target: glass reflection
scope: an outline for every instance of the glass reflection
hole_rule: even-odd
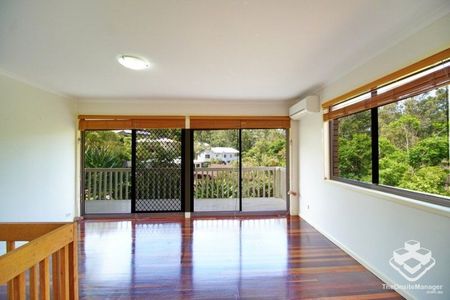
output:
[[[104,281],[106,279],[110,279],[116,281],[122,281],[130,282],[131,267],[130,263],[132,260],[132,238],[131,234],[133,225],[131,221],[123,221],[119,222],[86,222],[84,225],[85,229],[84,252],[85,258],[84,263],[86,274],[86,279],[93,283],[96,280]]]
[[[247,290],[254,295],[258,279],[262,277],[271,278],[270,283],[274,287],[273,292],[280,296],[279,287],[285,283],[288,265],[287,228],[286,219],[252,219],[248,220],[193,220],[193,288],[205,291],[214,291],[228,297],[240,295],[244,296]],[[236,294],[232,293],[230,287],[234,287]]]

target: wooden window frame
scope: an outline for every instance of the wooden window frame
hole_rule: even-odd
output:
[[[190,116],[190,128],[193,129],[279,129],[277,128],[286,129],[290,129],[290,118],[287,116]]]
[[[79,130],[83,131],[86,130],[115,130],[138,129],[148,129],[167,128],[171,129],[178,128],[185,129],[185,116],[142,116],[120,115],[78,115],[79,123]]]
[[[324,121],[332,120],[343,117],[363,111],[382,106],[399,101],[403,99],[421,94],[427,91],[450,83],[450,66],[446,66],[431,73],[423,76],[385,92],[384,93],[376,94],[377,89],[372,90],[372,94],[370,98],[357,102],[339,109],[333,110],[333,106],[329,107],[328,112],[324,113],[323,117]]]
[[[444,50],[433,55],[423,59],[413,64],[396,71],[354,89],[350,91],[332,99],[325,101],[322,105],[323,110],[328,109],[332,106],[339,104],[357,96],[366,93],[393,82],[406,77],[430,67],[450,58],[450,47]]]
[[[186,116],[143,116],[121,115],[79,115],[79,130],[114,130],[137,129],[172,128],[186,128]],[[192,116],[190,119],[190,129],[275,129],[279,128],[286,129],[290,129],[290,118],[287,116]]]

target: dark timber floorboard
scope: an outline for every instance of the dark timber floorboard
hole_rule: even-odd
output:
[[[293,299],[403,299],[397,293],[383,289],[380,280],[299,217],[229,218],[210,219],[197,217],[191,219],[169,218],[164,219],[102,220],[88,220],[80,222],[80,299]]]

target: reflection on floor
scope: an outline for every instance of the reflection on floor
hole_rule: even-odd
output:
[[[270,197],[272,198],[242,198],[242,211],[286,211],[286,201],[283,199]],[[239,199],[194,199],[194,211],[198,212],[213,211],[239,211]]]
[[[363,297],[401,299],[395,292],[383,290],[381,281],[297,216],[277,218],[201,219],[162,219],[98,221],[83,221],[80,225],[80,291],[82,299],[250,299],[296,299],[338,296],[342,299]]]
[[[89,201],[85,201],[85,212],[88,214],[117,213],[131,213],[131,200],[91,200]],[[239,211],[239,199],[233,198],[222,198],[220,199],[195,199],[194,202],[195,211],[201,212],[210,211]],[[264,198],[243,198],[243,203],[242,205],[243,211],[286,211],[286,200],[279,198]],[[157,201],[171,201],[170,199],[168,200],[154,200]],[[174,202],[178,202],[180,200],[173,200]]]

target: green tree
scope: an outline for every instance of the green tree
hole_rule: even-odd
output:
[[[347,116],[338,120],[337,124],[339,135],[337,140],[338,146],[338,156],[339,176],[350,179],[359,180],[369,182],[371,181],[371,143],[370,130],[371,118],[370,111],[365,111]]]
[[[386,126],[381,126],[385,129],[382,131],[382,135],[386,136],[396,147],[409,152],[409,149],[414,146],[418,139],[418,131],[420,127],[420,120],[415,116],[406,114],[402,114],[399,119],[391,123]]]
[[[286,166],[286,153],[285,151],[286,147],[285,139],[272,140],[274,141],[266,140],[261,140],[257,142],[252,148],[244,153],[243,158],[243,162],[245,166]]]
[[[353,134],[352,139],[339,138],[339,169],[340,175],[346,178],[365,181],[370,181],[371,171],[371,137],[367,134],[361,133]]]
[[[404,113],[410,115],[417,117],[420,121],[420,127],[417,135],[421,138],[425,138],[434,135],[447,135],[448,131],[448,123],[447,125],[448,114],[447,87],[442,87],[435,90],[415,96],[400,102],[401,104],[403,101]]]
[[[85,154],[84,159],[86,168],[112,168],[123,167],[126,161],[131,161],[131,138],[125,133],[120,133],[112,131],[85,131]]]
[[[371,117],[370,111],[364,111],[358,113],[347,116],[343,118],[339,119],[339,134],[340,138],[347,139],[352,139],[354,134],[365,133],[370,135]]]
[[[379,139],[379,155],[380,159],[382,159],[386,157],[388,157],[392,154],[400,150],[394,145],[390,142],[390,140],[383,136],[380,136]]]
[[[407,189],[429,193],[433,194],[449,196],[450,194],[446,187],[446,183],[448,172],[440,167],[436,166],[429,166],[415,170],[411,168],[405,173],[399,187]]]
[[[405,172],[409,169],[408,161],[408,157],[404,151],[397,150],[384,157],[380,159],[379,164],[379,180],[381,184],[392,186],[398,186],[403,178]]]
[[[426,138],[418,142],[411,150],[409,154],[409,161],[410,165],[416,168],[423,166],[438,166],[444,163],[446,164],[448,163],[449,149],[448,136],[433,136],[432,137]]]

